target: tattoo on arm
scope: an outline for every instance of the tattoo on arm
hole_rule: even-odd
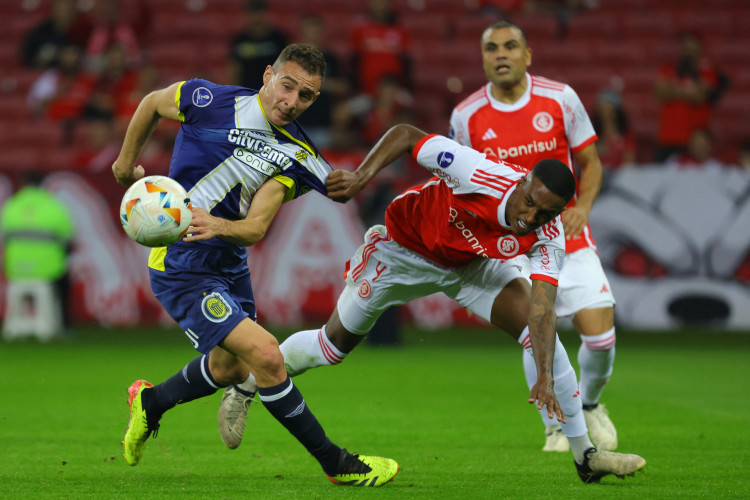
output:
[[[543,281],[537,280],[532,283],[531,300],[531,307],[529,321],[529,329],[538,372],[543,372],[551,376],[552,372],[552,362],[554,355],[556,324],[556,317],[554,309],[554,303],[558,287]]]

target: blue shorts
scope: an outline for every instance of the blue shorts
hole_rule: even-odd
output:
[[[163,271],[149,267],[152,290],[169,315],[180,325],[195,349],[204,354],[208,353],[217,345],[245,318],[257,319],[256,310],[245,252],[229,252],[224,248],[205,245],[188,247],[174,245],[167,248]]]

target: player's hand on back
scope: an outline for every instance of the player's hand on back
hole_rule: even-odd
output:
[[[345,203],[354,197],[361,189],[359,175],[355,172],[344,170],[335,170],[329,174],[326,182],[327,196],[331,199],[338,202]]]

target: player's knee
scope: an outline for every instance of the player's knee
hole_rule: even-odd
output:
[[[284,358],[280,350],[277,342],[273,338],[274,342],[269,342],[255,348],[253,351],[251,359],[252,369],[256,377],[261,376],[281,377],[286,371],[284,363]]]
[[[222,362],[213,362],[209,357],[209,368],[212,377],[220,386],[226,386],[243,383],[247,379],[250,372],[245,364],[238,359],[230,360],[222,360]]]

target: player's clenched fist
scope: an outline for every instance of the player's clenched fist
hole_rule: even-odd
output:
[[[335,201],[345,203],[354,197],[362,188],[359,175],[355,172],[344,170],[334,170],[327,178],[326,182],[327,196]]]

